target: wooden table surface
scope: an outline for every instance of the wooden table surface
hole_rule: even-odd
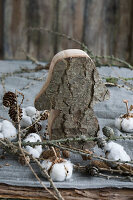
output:
[[[88,189],[84,190],[72,189],[60,189],[61,194],[62,194],[65,200],[108,200],[133,200],[133,189],[123,189],[109,188],[105,188],[103,189]],[[44,200],[53,199],[49,194],[48,192],[41,188],[25,187],[11,186],[4,184],[0,184],[0,198],[11,198],[30,199],[42,199]]]

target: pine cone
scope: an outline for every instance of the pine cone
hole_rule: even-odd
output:
[[[47,109],[45,113],[43,113],[43,116],[42,114],[40,120],[47,120],[48,119],[49,111]]]
[[[41,124],[37,123],[35,124],[30,127],[29,126],[28,133],[36,133],[37,131],[41,131],[42,127]]]
[[[10,117],[12,120],[12,121],[17,122],[18,122],[17,113],[17,105],[12,105],[10,108],[8,113]],[[21,121],[22,117],[22,110],[19,106],[19,118]]]
[[[3,105],[6,107],[11,107],[11,106],[16,104],[17,100],[16,99],[16,94],[12,92],[8,91],[10,92],[5,93],[3,97]]]

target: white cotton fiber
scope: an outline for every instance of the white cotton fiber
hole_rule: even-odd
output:
[[[48,160],[44,160],[42,163],[42,167],[46,169],[48,171],[50,168],[51,167],[50,174],[51,177],[53,181],[64,181],[71,178],[72,176],[73,169],[73,165],[70,161],[64,160],[63,162],[59,163],[52,164],[52,162]],[[41,173],[45,176],[43,172]],[[52,165],[52,168],[51,166]]]
[[[133,118],[128,118],[130,119],[124,118],[121,123],[122,130],[125,132],[133,132]]]
[[[34,148],[28,145],[25,147],[25,150],[34,157],[37,158],[39,158],[42,152],[42,146],[40,145],[36,145]],[[22,141],[27,142],[41,142],[42,141],[40,136],[38,134],[34,133],[31,133]]]
[[[35,107],[29,106],[25,108],[25,109],[27,116],[30,116],[31,117],[36,114],[36,110],[37,111]]]
[[[21,118],[20,123],[21,127],[25,128],[31,125],[32,125],[32,121],[30,117],[28,116],[24,116],[26,115],[22,116],[22,120]]]
[[[107,158],[110,160],[118,160],[125,161],[129,161],[131,160],[129,156],[121,145],[111,141],[112,142],[107,143],[104,148],[105,153],[108,152]]]
[[[11,122],[10,122],[6,120],[5,119],[2,123],[2,131],[1,131],[4,137],[5,138],[6,138],[12,141],[13,140],[17,138],[17,133],[16,129]]]
[[[2,130],[2,122],[0,122],[0,133]]]
[[[122,118],[118,117],[120,118],[116,118],[115,121],[115,127],[120,130],[121,130],[121,126]]]
[[[0,139],[4,139],[4,137],[2,133],[0,131]]]
[[[20,124],[22,128],[25,128],[31,125],[33,124],[31,123],[34,123],[39,115],[40,115],[40,112],[36,110],[36,108],[32,106],[29,106],[25,108],[22,108],[22,119],[20,120]]]
[[[120,117],[115,119],[115,124],[116,128],[120,130],[126,132],[130,132],[128,133],[133,132],[133,117],[126,118],[122,118],[122,116],[120,116]]]

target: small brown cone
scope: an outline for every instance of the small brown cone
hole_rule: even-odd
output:
[[[12,105],[10,108],[8,113],[10,117],[12,120],[12,121],[17,122],[18,122],[17,113],[17,105]],[[22,117],[22,110],[19,106],[19,118],[21,121]]]
[[[16,98],[17,97],[15,93],[8,91],[10,92],[5,93],[3,97],[3,105],[6,107],[11,107],[11,106],[16,104],[17,101]]]

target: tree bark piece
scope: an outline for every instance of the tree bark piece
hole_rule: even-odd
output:
[[[93,105],[97,102],[102,101],[109,97],[109,93],[107,89],[100,79],[97,71],[95,66],[93,62],[90,58],[84,51],[75,49],[68,49],[70,50],[65,50],[55,55],[51,63],[48,76],[45,84],[40,92],[37,96],[35,100],[35,107],[39,110],[45,110],[43,109],[53,110],[50,116],[55,112],[56,116],[52,121],[48,119],[48,128],[51,138],[52,139],[56,139],[69,137],[92,136],[97,137],[99,129],[99,125],[96,117],[93,110]],[[83,149],[94,145],[92,142],[90,143],[83,142],[73,146],[79,146]]]

